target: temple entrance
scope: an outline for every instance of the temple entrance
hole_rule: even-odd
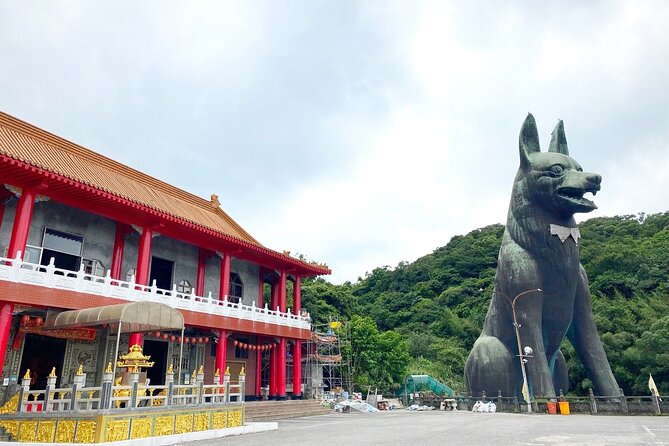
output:
[[[157,257],[152,257],[149,281],[148,285],[152,285],[154,280],[156,281],[156,287],[167,290],[172,289],[173,279],[172,281],[173,271],[173,262],[168,260]]]
[[[56,367],[56,375],[61,376],[66,344],[67,340],[32,334],[26,334],[23,353],[20,366],[20,371],[19,380],[25,376],[27,369],[30,369],[31,381],[31,389],[42,389],[46,388],[47,378],[53,367]]]
[[[168,343],[159,341],[149,340],[144,340],[143,353],[145,355],[150,355],[151,357],[149,361],[154,362],[154,366],[146,369],[147,377],[150,381],[150,385],[161,385],[165,384],[165,376],[167,368],[167,363]]]

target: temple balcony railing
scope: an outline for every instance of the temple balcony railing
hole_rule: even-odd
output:
[[[15,259],[0,257],[0,281],[6,281],[96,295],[126,301],[148,301],[166,304],[173,308],[215,315],[302,329],[311,329],[309,313],[297,315],[292,314],[290,309],[282,313],[278,307],[273,311],[266,306],[257,308],[255,302],[249,305],[229,300],[227,295],[223,299],[213,298],[210,292],[207,296],[199,296],[192,292],[188,293],[178,292],[176,283],[171,290],[157,288],[155,282],[150,286],[137,284],[133,275],[130,281],[112,279],[109,269],[104,277],[86,273],[82,266],[78,272],[55,267],[53,257],[47,266],[22,261],[19,253]]]

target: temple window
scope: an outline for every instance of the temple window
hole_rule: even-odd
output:
[[[230,292],[229,301],[234,303],[238,303],[243,297],[243,283],[239,274],[232,272],[230,275]]]
[[[177,292],[185,294],[191,294],[193,289],[192,285],[191,284],[188,280],[182,279],[177,285]]]
[[[84,273],[100,277],[104,277],[105,273],[104,264],[103,266],[102,262],[96,259],[83,259],[82,262],[84,266]]]
[[[80,265],[84,239],[83,236],[46,227],[44,232],[42,246],[42,253],[40,263],[43,265],[48,265],[51,259],[54,258],[55,267],[61,269],[73,271],[77,271]]]

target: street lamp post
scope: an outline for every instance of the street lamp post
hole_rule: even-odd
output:
[[[528,413],[532,412],[525,364],[527,361],[526,357],[531,357],[532,350],[529,346],[524,348],[528,351],[526,352],[523,350],[519,331],[520,325],[517,321],[515,306],[517,300],[524,295],[534,292],[541,292],[541,288],[536,288],[521,292],[512,299],[505,294],[494,290],[493,293],[504,297],[510,303],[512,310],[513,322],[518,348],[518,353],[523,381],[523,386],[527,393],[522,395],[526,400]]]

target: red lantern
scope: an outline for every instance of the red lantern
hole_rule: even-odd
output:
[[[155,331],[157,332],[154,332],[154,336],[155,338],[159,338],[161,333],[159,331]]]
[[[189,344],[190,342],[190,338],[188,337],[184,337],[184,344]]]
[[[182,342],[182,340],[181,336],[178,336],[177,338],[177,342],[180,343]]]
[[[35,320],[35,325],[39,327],[42,326],[43,322],[43,318],[39,317],[36,317]]]
[[[165,334],[162,334],[162,338],[163,340],[167,340],[169,339],[169,335],[167,333],[163,333]]]
[[[202,343],[204,342],[204,338],[203,337],[199,337],[198,339],[198,343]]]
[[[204,343],[209,343],[209,337],[204,337]]]
[[[175,335],[171,335],[169,338],[170,342],[174,343],[176,339],[176,336]]]
[[[24,326],[28,324],[30,320],[30,316],[26,315],[23,315],[20,320],[22,325]]]
[[[234,346],[238,346],[239,342],[236,340],[234,340],[233,343]]]

